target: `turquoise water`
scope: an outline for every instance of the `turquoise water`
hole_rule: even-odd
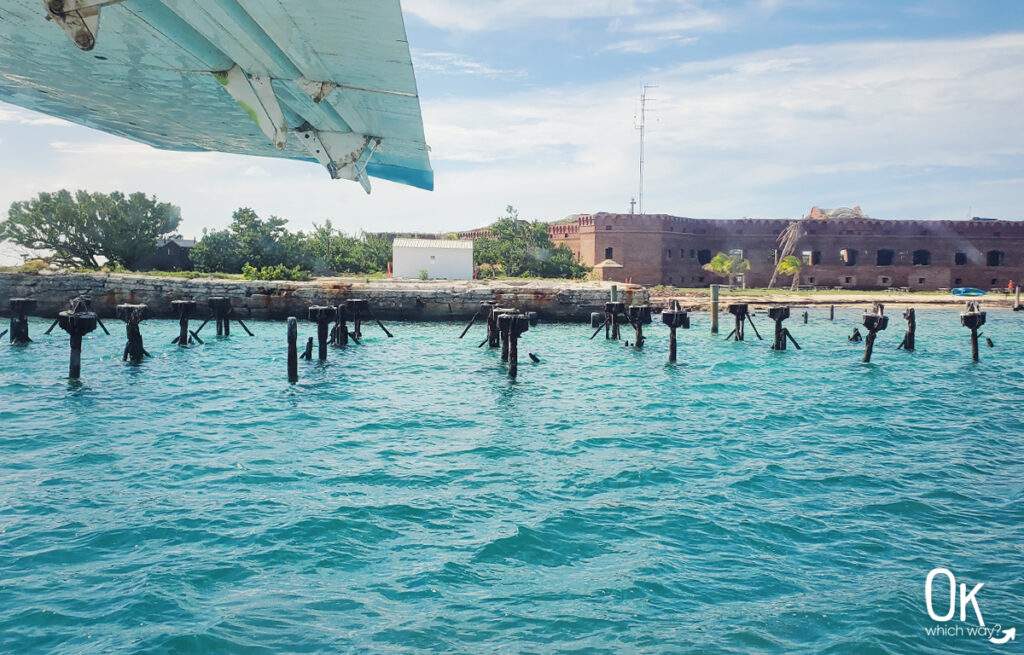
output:
[[[986,625],[1024,629],[1024,480],[1022,316],[994,310],[984,331],[997,345],[972,364],[967,333],[952,310],[918,310],[917,352],[896,351],[904,323],[893,307],[892,327],[878,338],[873,364],[860,364],[862,346],[846,342],[860,312],[811,310],[811,323],[787,322],[804,351],[771,352],[768,341],[725,342],[708,334],[706,314],[694,316],[694,330],[679,332],[679,364],[666,365],[667,328],[652,324],[642,353],[590,335],[587,326],[541,325],[523,336],[519,380],[509,382],[495,352],[478,348],[481,326],[460,342],[456,324],[393,324],[394,340],[368,328],[363,346],[331,351],[329,364],[300,362],[300,384],[285,382],[284,323],[252,323],[256,338],[237,333],[184,351],[169,345],[178,327],[171,321],[146,321],[142,332],[155,358],[138,367],[120,363],[124,325],[85,338],[81,385],[66,381],[67,335],[41,336],[48,323],[33,320],[31,348],[0,347],[0,653],[554,652],[881,653],[1011,652],[1020,642],[997,647],[978,636],[928,636],[928,627],[977,624],[937,623],[926,614],[923,581],[932,567],[947,567],[977,592]],[[756,318],[768,339],[769,321]]]

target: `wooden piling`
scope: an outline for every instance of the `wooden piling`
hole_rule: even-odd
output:
[[[27,317],[28,313],[35,310],[37,304],[35,300],[30,298],[10,298],[10,310],[12,314],[9,327],[10,341],[11,345],[26,345],[32,342],[29,336],[29,325]]]
[[[1024,306],[1021,305],[1021,289],[1018,283],[1015,289],[1015,302],[1013,308],[1014,311],[1020,311],[1024,310]]]
[[[172,344],[176,344],[182,347],[187,347],[196,335],[188,329],[190,316],[196,311],[197,303],[193,300],[175,300],[170,303],[173,310],[179,318],[179,336],[172,341]]]
[[[298,380],[298,371],[297,367],[298,363],[297,342],[297,317],[289,317],[287,320],[287,369],[288,379],[290,383],[296,383]]]
[[[329,337],[329,329],[332,319],[335,318],[337,308],[334,306],[321,306],[315,305],[308,308],[308,319],[312,322],[316,323],[317,329],[318,359],[322,362],[327,360]]]
[[[907,351],[913,351],[915,347],[916,319],[914,308],[908,308],[903,315],[907,322],[907,331],[901,343],[897,349],[903,349]]]
[[[669,310],[662,312],[662,322],[669,327],[670,331],[669,348],[669,362],[676,362],[677,358],[677,337],[676,332],[678,327],[689,328],[689,321],[687,313],[681,309],[677,300],[671,301]]]
[[[774,350],[786,350],[787,344],[787,330],[783,326],[783,321],[790,317],[790,308],[787,306],[775,306],[768,309],[768,316],[775,322],[774,338],[772,348]]]
[[[123,353],[122,361],[129,361],[133,364],[139,364],[149,353],[145,350],[139,324],[145,319],[148,308],[146,304],[120,304],[115,307],[116,317],[126,323],[127,341]]]
[[[980,311],[980,304],[976,301],[969,301],[966,306],[966,310],[960,315],[962,325],[971,329],[971,345],[972,361],[979,362],[979,330],[986,322],[986,312]]]
[[[719,309],[718,305],[719,301],[719,293],[720,285],[716,284],[712,284],[710,287],[710,300],[711,322],[711,334],[717,335],[719,331]]]
[[[884,305],[875,301],[873,308],[870,312],[865,312],[862,317],[863,325],[868,329],[868,334],[865,340],[865,350],[863,358],[863,363],[869,363],[872,356],[873,348],[877,333],[886,329],[888,322],[888,317],[884,315]]]
[[[98,322],[95,313],[72,309],[60,313],[58,317],[59,326],[70,335],[70,343],[71,351],[69,367],[69,378],[74,379],[80,378],[81,366],[82,337],[96,329]],[[84,305],[76,308],[81,309]]]
[[[209,297],[208,303],[214,313],[214,318],[216,322],[216,336],[230,336],[230,318],[233,308],[229,297]]]
[[[834,305],[830,305],[830,321],[835,319],[834,318],[835,310],[835,305],[833,304]]]

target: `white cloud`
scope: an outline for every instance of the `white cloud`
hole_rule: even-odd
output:
[[[72,124],[65,120],[33,112],[13,106],[0,107],[0,123],[14,123],[19,125],[38,126],[71,126]]]
[[[607,18],[640,14],[648,7],[655,4],[654,0],[557,0],[407,0],[402,4],[405,11],[436,27],[459,31],[482,31],[506,29],[534,20],[543,19]]]
[[[666,48],[694,44],[699,40],[695,37],[684,37],[677,35],[651,36],[614,42],[604,46],[605,51],[617,52],[627,54],[648,54],[660,51]]]
[[[462,54],[446,52],[412,52],[414,67],[417,72],[427,71],[440,74],[453,75],[479,75],[487,77],[526,77],[525,71],[518,71],[495,68],[487,64],[472,59]]]

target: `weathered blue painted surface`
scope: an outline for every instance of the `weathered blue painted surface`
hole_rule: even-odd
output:
[[[337,177],[359,180],[369,187],[364,174],[432,190],[433,177],[424,136],[418,95],[399,0],[122,0],[94,8],[110,0],[65,0],[62,12],[50,15],[40,0],[4,0],[0,5],[0,99],[161,148],[180,150],[206,150],[320,161]],[[94,47],[85,51],[64,31],[64,19],[99,11]],[[283,121],[284,147],[279,150],[268,136],[262,108],[236,99],[250,96],[263,83],[267,88],[259,95],[273,123]],[[232,68],[243,92],[239,96],[239,84],[224,85]],[[310,150],[303,140],[324,145]]]

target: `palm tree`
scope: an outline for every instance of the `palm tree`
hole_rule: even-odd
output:
[[[792,281],[791,290],[795,292],[798,288],[800,272],[802,267],[802,263],[800,259],[793,255],[789,255],[780,261],[775,271],[784,275],[792,276]]]
[[[750,264],[748,260],[742,259],[737,255],[732,256],[719,252],[706,264],[702,268],[714,274],[728,278],[730,286],[734,283],[735,277],[740,274],[747,272],[750,268]]]
[[[780,265],[783,260],[793,255],[796,249],[798,242],[805,232],[805,222],[810,219],[804,218],[790,223],[780,234],[777,240],[780,247],[779,258]],[[777,266],[768,284],[768,288],[773,288],[780,270]]]

